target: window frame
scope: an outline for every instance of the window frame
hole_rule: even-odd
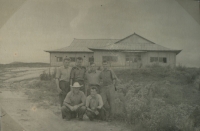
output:
[[[107,60],[105,61],[112,62],[118,62],[118,56],[102,56],[102,61]]]
[[[63,57],[56,57],[56,61],[58,62],[62,62],[63,61]]]
[[[161,63],[167,63],[167,57],[150,57],[150,61],[151,63],[155,62],[158,63],[156,62]]]

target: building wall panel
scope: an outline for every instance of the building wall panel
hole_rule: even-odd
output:
[[[103,59],[101,58],[104,56],[117,56],[117,62],[111,62],[110,65],[113,66],[125,66],[125,55],[121,52],[107,51],[95,51],[94,54],[94,60],[96,64],[96,65],[101,66],[102,64]]]
[[[50,62],[51,66],[61,66],[62,64],[62,62],[57,62],[57,58],[55,57],[61,57],[65,58],[66,56],[69,57],[82,57],[83,59],[83,64],[84,66],[88,66],[89,64],[89,57],[92,57],[93,55],[93,53],[50,53]],[[75,65],[75,62],[71,62],[72,65]]]
[[[172,52],[146,52],[148,53],[144,53],[146,54],[144,55],[142,60],[143,66],[153,65],[154,64],[158,64],[162,66],[169,66],[174,67],[176,63],[176,54]],[[157,58],[162,57],[166,57],[167,59],[167,63],[155,62],[150,62],[150,57],[159,57]]]

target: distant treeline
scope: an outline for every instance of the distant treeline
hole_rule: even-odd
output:
[[[41,62],[30,63],[16,62],[12,62],[14,63],[6,64],[0,64],[1,69],[2,68],[6,68],[19,67],[48,67],[51,65],[48,63],[39,63]]]

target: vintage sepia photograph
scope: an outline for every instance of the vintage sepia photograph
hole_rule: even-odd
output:
[[[200,131],[200,0],[0,0],[0,131]]]

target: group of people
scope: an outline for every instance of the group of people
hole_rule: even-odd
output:
[[[83,120],[83,115],[86,114],[90,120],[98,119],[103,120],[112,120],[115,107],[114,99],[116,80],[117,78],[114,72],[110,69],[107,61],[102,61],[103,69],[97,71],[95,63],[92,63],[87,70],[86,67],[82,66],[83,60],[80,56],[76,60],[76,65],[73,67],[70,66],[71,59],[67,57],[63,59],[63,66],[57,68],[56,75],[56,84],[59,95],[59,99],[61,107],[62,117],[63,119],[70,120],[74,118],[78,117],[79,120]]]

